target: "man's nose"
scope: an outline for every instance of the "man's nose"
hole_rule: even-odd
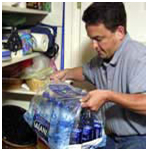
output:
[[[98,49],[99,46],[96,40],[93,40],[92,43],[93,49],[96,49],[94,50]]]

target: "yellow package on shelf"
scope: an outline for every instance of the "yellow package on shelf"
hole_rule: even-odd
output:
[[[26,83],[30,89],[30,90],[35,92],[39,90],[41,88],[45,86],[45,84],[49,83],[50,81],[49,77],[48,79],[46,79],[42,80],[33,78],[34,79],[30,79],[26,80]]]
[[[44,87],[45,85],[46,84],[50,82],[50,78],[49,78],[52,73],[54,72],[52,68],[48,67],[50,68],[46,68],[30,74],[28,75],[24,75],[20,78],[26,80],[26,84],[27,84],[31,91],[36,91],[40,88]]]

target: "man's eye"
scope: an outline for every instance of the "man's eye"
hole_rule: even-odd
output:
[[[101,42],[103,40],[101,39],[96,39],[97,42]]]

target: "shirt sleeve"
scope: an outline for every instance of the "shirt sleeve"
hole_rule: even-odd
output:
[[[146,93],[146,55],[142,56],[141,56],[135,60],[132,64],[133,64],[130,72],[129,81],[129,92],[132,93]]]
[[[82,66],[83,70],[83,74],[85,78],[85,80],[86,80],[93,84],[94,86],[95,84],[95,75],[99,64],[98,59],[97,57],[96,57],[92,59],[89,63],[85,64]]]
[[[85,64],[82,66],[83,70],[83,74],[85,78],[85,80],[89,81],[90,83],[94,84],[94,76],[92,72],[90,67],[90,63],[86,63],[88,64]]]

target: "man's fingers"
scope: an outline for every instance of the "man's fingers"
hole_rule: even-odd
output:
[[[80,100],[80,102],[86,102],[90,99],[90,95],[89,94],[87,95]]]
[[[81,102],[81,107],[84,108],[88,107],[87,103]]]
[[[59,83],[60,81],[61,80],[56,77],[53,78],[50,78],[50,80],[56,83]]]

